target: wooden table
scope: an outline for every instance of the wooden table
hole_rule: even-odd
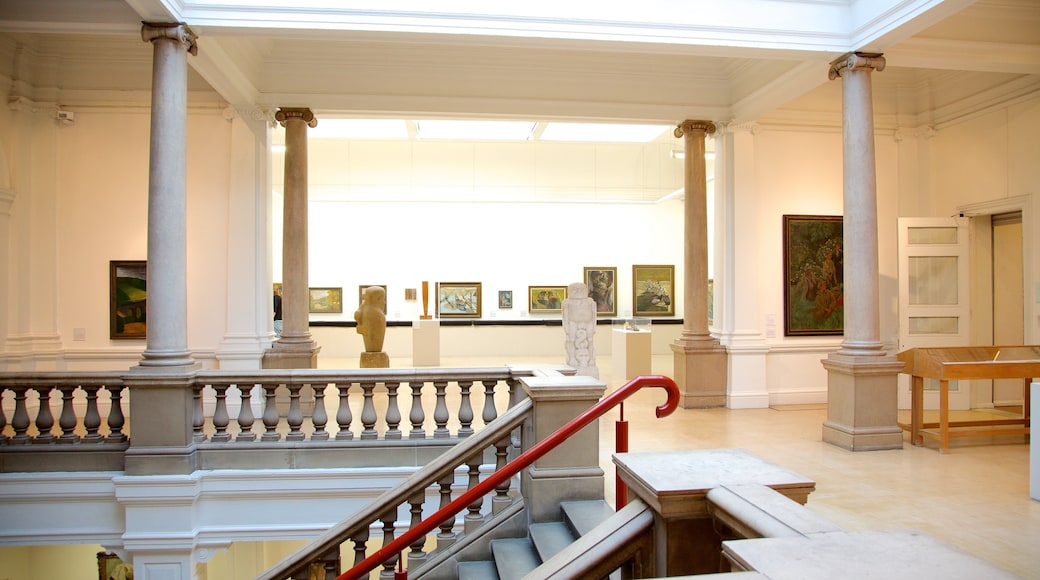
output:
[[[911,374],[911,424],[900,423],[901,427],[910,431],[912,445],[922,445],[925,437],[938,439],[940,453],[948,453],[950,437],[1017,434],[1028,434],[1030,422],[1030,379],[1040,376],[1040,346],[1025,346],[984,346],[917,348],[909,349],[898,354],[898,359],[906,364],[902,373]],[[1023,417],[1002,419],[949,421],[949,380],[1004,379],[1022,378],[1024,387]],[[924,385],[925,377],[939,380],[939,421],[926,423],[923,419]]]

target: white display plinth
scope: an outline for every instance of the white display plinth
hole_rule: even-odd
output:
[[[627,381],[641,375],[651,375],[651,332],[614,329],[612,333],[612,363],[613,374],[612,379],[616,381]]]
[[[1032,499],[1040,501],[1040,445],[1033,445],[1030,440],[1030,465],[1029,469],[1030,477],[1030,495]],[[1035,382],[1030,385],[1030,417],[1035,417],[1040,416],[1040,383]]]
[[[412,325],[413,359],[413,366],[417,367],[440,366],[439,332],[440,325],[437,319],[414,321]]]

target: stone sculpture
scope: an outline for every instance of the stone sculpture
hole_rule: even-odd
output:
[[[576,374],[590,377],[599,378],[599,373],[596,364],[594,342],[594,335],[596,327],[597,307],[595,300],[589,296],[588,287],[583,283],[575,283],[568,286],[568,297],[564,300],[562,310],[563,324],[566,336],[565,347],[567,359],[566,363],[576,369]]]
[[[362,302],[354,316],[357,326],[357,332],[363,336],[365,351],[361,354],[360,363],[361,368],[389,368],[389,359],[387,354],[382,351],[386,328],[385,306],[386,302],[385,289],[378,286],[371,286],[364,289],[362,296]]]

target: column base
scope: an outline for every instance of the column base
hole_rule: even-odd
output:
[[[698,408],[721,407],[726,405],[728,373],[728,353],[715,339],[696,341],[685,341],[680,339],[670,345],[674,355],[674,378],[680,389],[680,405],[684,408]]]
[[[821,362],[828,372],[828,417],[823,426],[822,436],[824,442],[853,451],[901,449],[903,445],[903,431],[898,424],[897,375],[904,365],[892,356],[851,356],[834,353]]]
[[[322,348],[314,343],[294,344],[288,348],[278,340],[272,348],[263,353],[262,368],[271,369],[317,368],[317,356]]]
[[[387,353],[383,352],[362,352],[359,361],[360,368],[389,368],[389,358]]]

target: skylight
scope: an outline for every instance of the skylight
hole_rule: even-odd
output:
[[[317,126],[308,130],[308,136],[312,138],[359,139],[407,139],[409,135],[407,121],[399,119],[361,119],[339,118],[319,118]]]
[[[536,123],[523,121],[448,120],[423,120],[417,122],[417,138],[425,140],[472,140],[495,141],[522,141],[530,139]]]
[[[662,135],[666,130],[671,130],[673,126],[663,125],[636,125],[614,124],[572,123],[563,123],[553,122],[547,124],[540,137],[542,141],[638,143],[650,143]]]

